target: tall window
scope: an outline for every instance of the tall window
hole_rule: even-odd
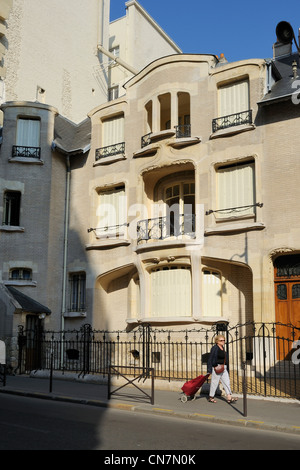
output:
[[[174,266],[170,267],[165,267],[156,269],[151,272],[151,317],[180,317],[191,316],[192,312],[192,304],[191,300],[192,296],[191,279],[191,270],[187,267],[183,267]]]
[[[69,309],[74,312],[80,311],[84,311],[86,308],[86,274],[82,272],[80,273],[75,273],[71,274],[69,278],[70,284],[70,300]]]
[[[106,157],[119,155],[125,153],[124,122],[124,114],[107,119],[102,122],[102,143],[101,148],[96,149],[96,160]]]
[[[165,188],[165,202],[168,208],[166,227],[170,236],[177,236],[185,234],[193,234],[195,231],[195,223],[194,219],[195,213],[195,184],[192,182],[185,182],[181,183],[176,183]]]
[[[3,221],[3,225],[14,226],[20,226],[20,211],[21,193],[17,191],[6,191],[4,195],[4,202]]]
[[[97,211],[97,224],[96,235],[99,237],[107,237],[120,236],[124,235],[127,221],[126,214],[126,209],[125,186],[121,185],[108,190],[102,191],[99,192],[99,203]]]
[[[242,162],[229,165],[220,166],[217,170],[217,210],[216,214],[218,218],[221,218],[233,216],[247,216],[255,214],[255,168],[254,161],[250,161],[246,162]]]
[[[19,118],[17,124],[17,128],[16,145],[34,147],[38,147],[40,142],[40,120],[27,119]]]
[[[227,85],[220,87],[219,92],[219,116],[225,116],[249,110],[249,89],[248,80],[242,80],[242,81],[231,83]]]
[[[17,125],[16,140],[16,144],[13,148],[13,156],[18,156],[31,157],[35,158],[40,156],[40,119],[18,118]]]
[[[203,316],[218,317],[222,315],[222,288],[221,275],[218,271],[204,269],[203,274],[203,283],[202,281],[203,289],[202,305],[203,307]]]
[[[220,87],[218,91],[219,105],[218,116],[220,117],[213,119],[212,125],[213,132],[235,126],[243,125],[252,123],[252,112],[250,108],[249,89],[249,84],[247,79],[225,85]]]

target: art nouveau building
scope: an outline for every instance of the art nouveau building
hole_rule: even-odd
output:
[[[234,324],[255,321],[298,322],[299,257],[298,194],[297,172],[298,158],[297,127],[299,108],[292,100],[297,73],[293,76],[292,64],[297,57],[291,53],[291,47],[283,53],[279,43],[275,46],[273,60],[248,60],[230,63],[211,55],[175,55],[156,60],[125,84],[126,96],[96,108],[89,113],[92,129],[91,149],[83,165],[78,162],[72,172],[69,271],[86,277],[86,315],[95,328],[124,329],[145,322],[155,325],[211,324],[221,320]],[[82,181],[88,182],[87,191],[83,191]]]
[[[2,306],[14,301],[16,307],[12,316],[8,307],[3,308],[2,325],[16,326],[38,316],[45,328],[76,329],[88,322],[94,329],[129,330],[144,323],[175,328],[214,324],[221,320],[233,325],[254,320],[298,324],[300,291],[300,225],[298,220],[300,188],[297,179],[299,138],[297,130],[299,123],[298,87],[299,55],[292,53],[292,45],[274,44],[274,59],[249,59],[229,64],[223,56],[195,54],[170,54],[155,59],[124,82],[124,94],[91,109],[86,120],[75,126],[54,107],[41,103],[11,101],[3,104],[4,119],[1,152],[1,191],[3,196],[1,240],[5,260],[2,264]]]

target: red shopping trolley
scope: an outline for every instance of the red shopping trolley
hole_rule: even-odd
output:
[[[208,378],[210,374],[205,374],[207,375],[199,375],[199,376],[184,383],[184,384],[181,389],[183,391],[183,395],[181,397],[181,401],[184,403],[195,399],[195,395],[197,392]]]

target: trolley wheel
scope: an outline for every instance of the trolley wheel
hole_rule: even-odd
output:
[[[186,403],[188,399],[188,397],[184,394],[183,394],[180,399],[181,399],[181,402]]]

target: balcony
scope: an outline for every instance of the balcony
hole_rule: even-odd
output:
[[[195,238],[195,214],[180,214],[178,217],[172,217],[168,216],[142,220],[137,223],[137,243],[150,240],[163,240],[172,237],[179,238],[185,235],[190,238]]]
[[[41,148],[39,147],[18,146],[17,146],[16,145],[12,147],[12,158],[23,158],[40,159],[41,152]]]
[[[125,142],[120,142],[122,143],[118,143],[104,147],[96,149],[95,156],[95,160],[98,161],[104,159],[108,157],[124,157],[125,153]]]
[[[213,133],[214,133],[220,130],[242,125],[252,124],[252,110],[249,110],[245,111],[229,115],[216,118],[212,120],[212,129]]]
[[[182,138],[191,137],[191,125],[189,124],[185,124],[183,125],[179,125],[175,126],[176,136],[176,138]]]

